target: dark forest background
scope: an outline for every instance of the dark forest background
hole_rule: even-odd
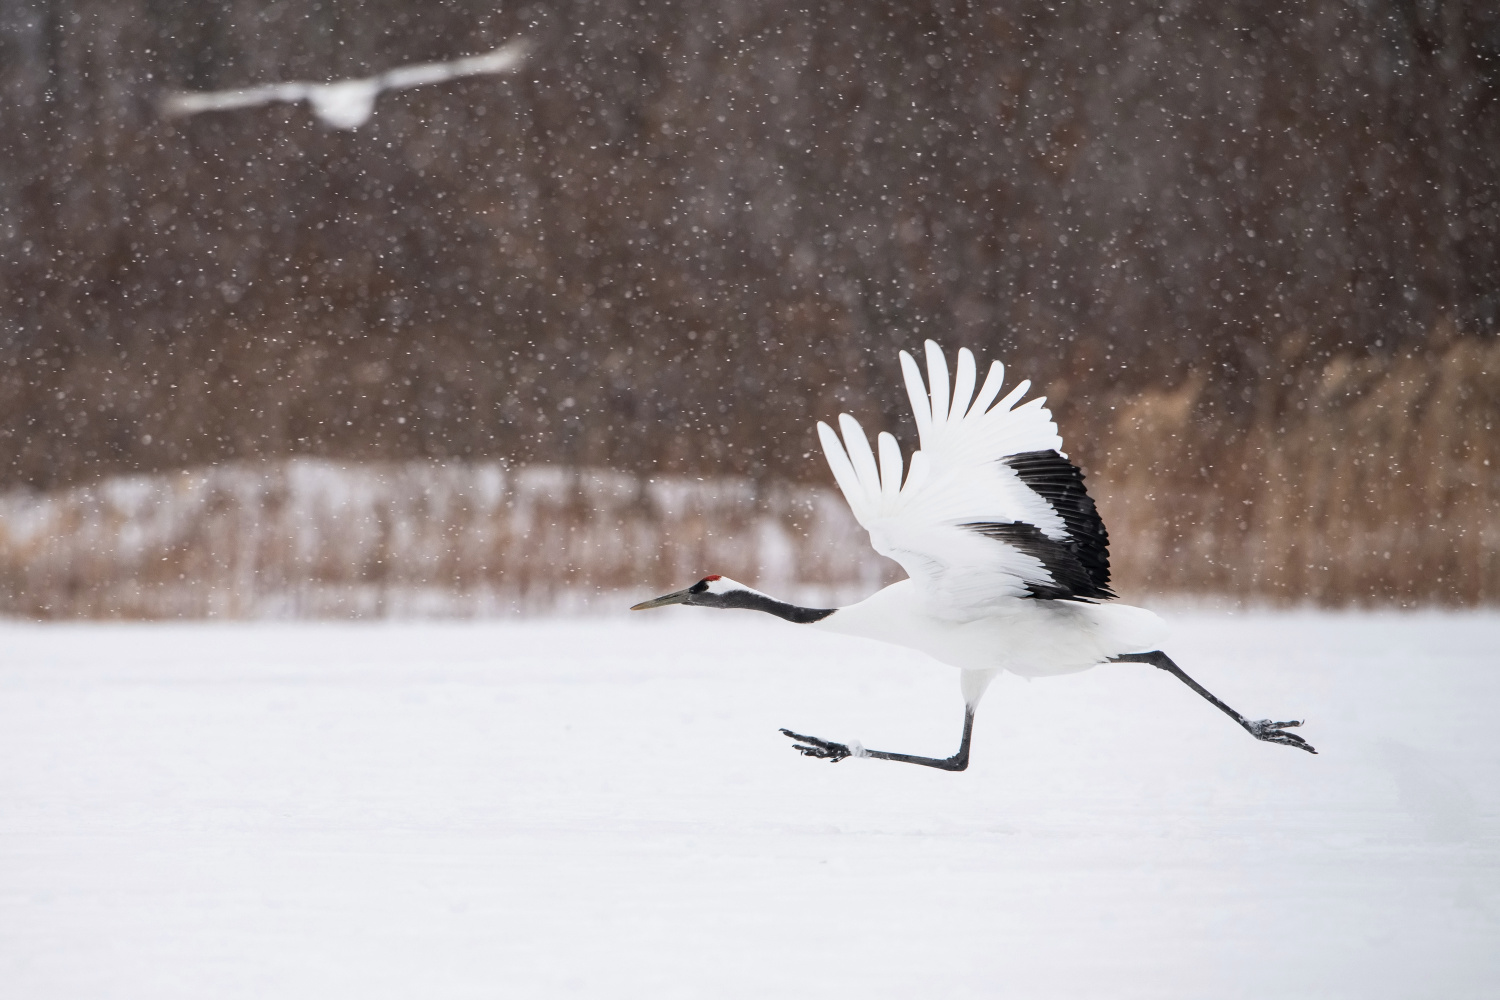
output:
[[[845,409],[912,442],[894,353],[929,338],[1003,360],[1050,396],[1073,458],[1085,467],[1118,536],[1175,589],[1256,587],[1281,598],[1473,601],[1500,599],[1500,449],[1493,443],[1500,410],[1500,8],[1481,2],[1135,3],[775,3],[582,0],[524,4],[395,0],[0,0],[0,485],[53,491],[116,474],[295,456],[557,463],[637,474],[742,475],[757,483],[826,480],[812,425]],[[163,118],[165,92],[337,78],[486,51],[518,37],[534,45],[522,71],[384,94],[367,126],[333,131],[297,104]],[[1352,560],[1365,569],[1336,583],[1329,566]]]

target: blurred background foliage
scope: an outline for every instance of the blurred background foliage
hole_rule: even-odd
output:
[[[1500,9],[1480,2],[1137,3],[777,2],[583,0],[501,5],[454,0],[5,0],[0,26],[0,485],[42,491],[84,485],[105,476],[304,455],[345,460],[547,463],[648,475],[734,475],[759,484],[825,481],[812,424],[844,409],[913,443],[894,353],[928,338],[1006,362],[1046,393],[1117,534],[1117,567],[1140,589],[1219,590],[1285,599],[1473,602],[1500,598],[1500,451],[1493,442],[1500,411]],[[324,81],[482,52],[522,36],[534,45],[522,71],[384,94],[367,126],[338,132],[288,103],[164,120],[161,95],[297,79]]]

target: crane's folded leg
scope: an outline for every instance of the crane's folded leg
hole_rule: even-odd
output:
[[[1296,747],[1317,754],[1316,750],[1300,736],[1283,731],[1288,728],[1302,726],[1302,721],[1274,722],[1267,720],[1249,720],[1220,700],[1190,677],[1163,652],[1158,650],[1144,653],[1124,654],[1112,658],[1111,662],[1136,662],[1149,664],[1173,674],[1193,690],[1228,715],[1255,737],[1261,740]]]
[[[975,709],[975,705],[966,703],[964,727],[960,748],[955,755],[942,759],[865,749],[857,744],[853,747],[797,733],[784,728],[780,732],[797,742],[794,748],[805,756],[829,760],[835,763],[849,756],[881,759],[912,763],[952,771],[963,771],[968,767]]]

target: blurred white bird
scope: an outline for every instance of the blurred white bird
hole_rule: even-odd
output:
[[[1028,678],[1075,672],[1106,662],[1145,662],[1173,674],[1259,739],[1316,752],[1303,738],[1284,730],[1302,723],[1248,720],[1199,685],[1158,648],[1167,628],[1152,611],[1111,603],[1107,531],[1083,485],[1082,472],[1068,461],[1043,397],[1017,406],[1031,385],[1024,380],[999,401],[1004,367],[995,361],[975,398],[977,368],[971,351],[960,349],[952,392],[946,359],[937,344],[927,341],[928,387],[909,353],[899,355],[921,442],[903,479],[903,456],[892,434],[878,436],[878,461],[861,426],[847,413],[839,418],[843,439],[824,422],[817,427],[833,476],[876,550],[900,563],[909,577],[848,608],[818,609],[793,606],[717,574],[684,590],[633,606],[635,611],[675,604],[764,611],[789,621],[911,648],[959,668],[966,713],[959,751],[946,759],[872,750],[782,730],[803,754],[836,762],[848,757],[870,757],[960,771],[968,766],[975,709],[988,685],[1002,669]]]
[[[326,125],[340,129],[353,129],[366,123],[373,113],[376,98],[381,91],[414,87],[470,76],[513,72],[523,66],[530,47],[525,39],[513,41],[491,52],[444,62],[414,64],[390,70],[371,77],[323,83],[296,81],[249,88],[207,92],[170,92],[161,100],[162,113],[169,117],[179,117],[206,111],[237,109],[280,101],[291,102],[307,100],[316,116]]]

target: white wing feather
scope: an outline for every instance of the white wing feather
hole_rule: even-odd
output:
[[[925,385],[915,360],[903,350],[900,360],[918,429],[920,449],[912,454],[904,485],[902,455],[895,439],[885,432],[878,437],[879,465],[861,426],[849,415],[839,416],[842,439],[826,423],[818,423],[819,436],[835,478],[857,520],[869,531],[874,549],[902,564],[933,615],[967,621],[990,612],[1000,599],[1027,596],[1029,583],[1052,584],[1051,576],[1040,560],[1002,541],[987,537],[964,525],[1025,522],[1058,542],[1068,538],[1063,519],[1001,459],[1020,453],[1061,449],[1063,443],[1042,398],[1016,406],[1031,385],[1024,381],[995,404],[1003,383],[1004,367],[994,362],[976,398],[977,369],[971,351],[960,349],[951,395],[947,362],[937,344],[926,341],[928,380]]]

